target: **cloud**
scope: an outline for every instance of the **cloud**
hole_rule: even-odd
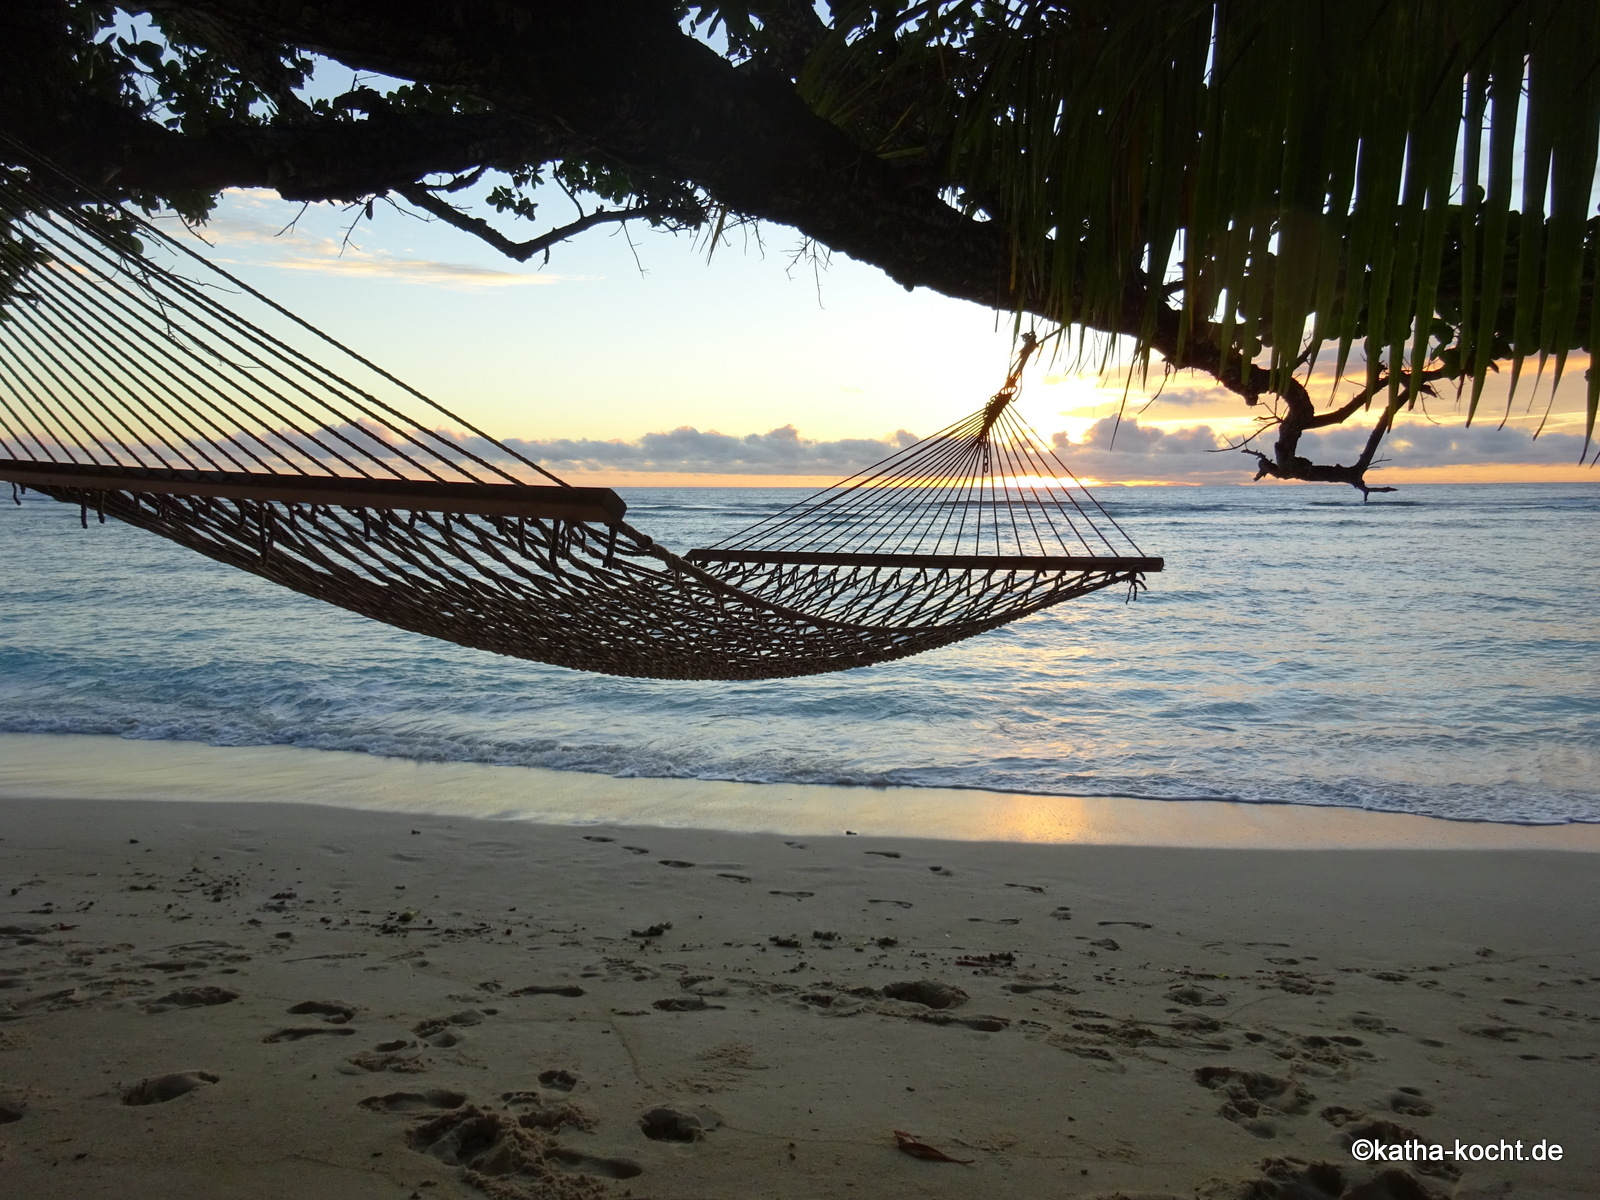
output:
[[[1535,439],[1524,429],[1499,429],[1492,425],[1433,425],[1416,423],[1401,426],[1389,435],[1379,453],[1391,466],[1408,468],[1484,464],[1577,464],[1585,441],[1579,434],[1546,433]],[[1310,435],[1302,441],[1303,453],[1319,461],[1354,462],[1358,457],[1369,433],[1365,428],[1348,428]]]
[[[1088,428],[1080,442],[1073,442],[1065,431],[1051,436],[1052,449],[1075,475],[1107,481],[1143,480],[1194,483],[1237,483],[1243,461],[1219,451],[1227,443],[1209,424],[1168,431],[1156,426],[1142,426],[1131,415],[1118,423],[1114,417],[1103,418]]]
[[[204,228],[202,239],[217,250],[235,250],[251,255],[247,258],[215,258],[220,262],[335,275],[389,279],[399,282],[466,289],[548,285],[582,280],[587,277],[540,272],[509,270],[475,264],[406,257],[386,251],[371,251],[333,238],[309,234],[288,226],[236,212],[216,215]]]
[[[288,463],[344,471],[352,461],[386,461],[403,474],[414,474],[403,447],[425,446],[450,458],[475,456],[537,482],[515,454],[560,475],[626,475],[638,483],[652,476],[715,476],[724,479],[843,479],[914,444],[917,436],[903,429],[881,438],[808,439],[791,424],[757,434],[737,436],[685,426],[645,434],[635,439],[505,439],[505,450],[479,436],[445,430],[391,430],[366,421],[323,425],[305,434],[279,429],[232,435],[226,444],[198,435],[183,439],[183,460],[233,462],[240,447],[273,465]],[[1106,482],[1243,484],[1254,474],[1255,460],[1228,449],[1230,439],[1206,423],[1174,430],[1106,417],[1090,426],[1078,442],[1062,431],[1050,436],[1051,449],[1075,476]],[[1527,477],[1518,468],[1576,467],[1584,441],[1578,434],[1548,433],[1535,440],[1524,430],[1418,424],[1400,426],[1385,444],[1383,466],[1400,471],[1450,469],[1505,478]],[[1306,434],[1300,450],[1313,461],[1352,463],[1359,455],[1369,431],[1360,427]],[[1270,431],[1260,445],[1270,453]]]
[[[556,284],[575,280],[581,277],[536,272],[520,273],[472,265],[433,260],[401,258],[386,254],[347,251],[344,255],[297,255],[276,258],[263,264],[280,269],[310,271],[324,274],[391,278],[402,282],[460,288],[474,288]]]
[[[507,447],[557,473],[618,472],[775,476],[847,476],[880,461],[918,440],[905,429],[880,439],[815,440],[803,437],[792,424],[763,433],[737,436],[687,426],[645,434],[637,439],[505,439]],[[1076,443],[1063,431],[1051,436],[1052,449],[1075,475],[1109,481],[1143,480],[1194,483],[1240,483],[1253,474],[1253,460],[1227,450],[1230,440],[1207,423],[1176,429],[1140,425],[1135,418],[1105,418],[1093,424]],[[1577,463],[1582,438],[1571,434],[1547,434],[1534,441],[1525,431],[1419,425],[1403,425],[1386,444],[1387,465],[1398,468]],[[1305,435],[1301,451],[1316,461],[1350,463],[1357,457],[1368,433],[1362,427]],[[489,443],[476,437],[443,435],[473,453],[506,461]]]
[[[1219,385],[1193,384],[1166,386],[1148,401],[1136,401],[1141,404],[1148,403],[1154,411],[1166,406],[1185,408],[1209,407],[1230,408],[1240,403],[1240,398]],[[1136,402],[1130,399],[1130,407]]]
[[[1142,425],[1128,417],[1118,426],[1114,418],[1104,418],[1089,428],[1080,442],[1073,442],[1065,432],[1052,435],[1053,449],[1076,474],[1108,480],[1155,479],[1196,483],[1235,483],[1246,477],[1249,460],[1227,452],[1228,439],[1206,424],[1172,430]],[[1383,466],[1398,469],[1477,466],[1574,465],[1579,462],[1584,438],[1574,433],[1547,433],[1534,440],[1526,429],[1498,429],[1491,425],[1433,425],[1419,422],[1401,425],[1386,440],[1380,454]],[[1349,464],[1358,459],[1370,431],[1364,426],[1306,433],[1300,444],[1300,453],[1314,461]],[[1269,454],[1274,434],[1270,432],[1257,444]]]
[[[879,461],[916,441],[915,435],[902,429],[882,439],[845,439],[826,441],[803,438],[791,424],[764,433],[736,436],[684,426],[671,430],[645,434],[637,440],[554,439],[548,440],[506,439],[508,447],[555,471],[625,470],[651,472],[775,475],[847,475]],[[478,453],[487,453],[491,446],[477,438],[464,438],[460,444]]]
[[[1189,456],[1211,452],[1224,443],[1210,426],[1202,425],[1171,431],[1153,426],[1140,426],[1135,418],[1124,418],[1119,425],[1115,418],[1104,418],[1091,426],[1080,445],[1111,454],[1158,456]],[[1070,445],[1059,432],[1051,438],[1058,448]]]
[[[738,437],[686,427],[646,434],[636,440],[556,439],[549,440],[505,439],[503,447],[555,473],[608,472],[742,476],[846,477],[916,442],[916,435],[902,429],[882,439],[813,440],[801,437],[791,424],[767,432]],[[444,430],[390,429],[368,420],[321,424],[305,432],[284,428],[264,428],[217,437],[199,434],[142,445],[156,451],[155,461],[165,461],[158,450],[180,447],[179,460],[241,465],[240,450],[267,467],[282,469],[285,464],[348,473],[353,464],[387,463],[403,475],[415,475],[414,457],[431,463],[437,453],[464,460],[469,455],[500,466],[511,466],[519,461],[486,438]],[[511,474],[532,479],[525,467],[518,466]]]

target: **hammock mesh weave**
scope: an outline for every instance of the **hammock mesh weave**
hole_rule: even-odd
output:
[[[610,489],[571,486],[303,322],[151,225],[38,168],[0,170],[0,478],[80,507],[84,517],[115,518],[297,591],[407,630],[502,654],[617,675],[683,679],[758,679],[820,673],[876,663],[942,646],[1115,583],[1135,588],[1162,560],[1146,557],[1011,408],[1017,376],[978,413],[900,451],[882,463],[707,548],[675,555],[624,521],[626,504]]]

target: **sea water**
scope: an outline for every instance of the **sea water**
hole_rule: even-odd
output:
[[[1600,486],[1411,486],[1365,505],[1354,492],[1314,487],[1106,488],[1100,498],[1146,552],[1167,560],[1136,603],[1112,588],[928,655],[833,675],[749,684],[618,679],[498,657],[402,632],[284,590],[114,521],[80,530],[78,510],[32,494],[0,507],[0,733],[103,734],[237,746],[283,745],[416,759],[521,765],[628,776],[985,789],[1043,794],[1234,800],[1348,807],[1517,823],[1600,822],[1600,625],[1593,580],[1600,557]],[[792,489],[627,489],[630,522],[677,550],[707,545],[805,494]]]

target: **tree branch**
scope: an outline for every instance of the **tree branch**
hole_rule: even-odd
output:
[[[1360,490],[1365,497],[1374,492],[1393,492],[1394,488],[1373,486],[1366,483],[1365,474],[1373,466],[1377,452],[1397,416],[1412,400],[1409,374],[1401,373],[1397,392],[1386,404],[1370,431],[1362,452],[1353,465],[1314,463],[1295,454],[1301,434],[1306,430],[1339,423],[1371,403],[1376,395],[1388,389],[1393,381],[1390,376],[1384,376],[1340,407],[1308,418],[1304,415],[1310,404],[1309,397],[1296,381],[1294,387],[1304,404],[1291,403],[1289,412],[1281,419],[1279,440],[1272,458],[1256,450],[1245,450],[1258,459],[1257,480],[1269,476],[1279,479],[1347,484]],[[1450,374],[1442,369],[1432,369],[1416,374],[1415,388],[1431,392],[1431,383]]]
[[[638,218],[662,217],[666,215],[648,206],[619,210],[598,210],[532,239],[519,242],[511,240],[484,220],[466,213],[446,202],[422,185],[412,183],[390,189],[410,203],[455,227],[476,237],[513,260],[523,262],[563,241],[598,225]]]

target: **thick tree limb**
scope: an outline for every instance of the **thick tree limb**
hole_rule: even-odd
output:
[[[232,187],[267,187],[294,201],[354,201],[433,175],[468,171],[484,165],[522,166],[562,158],[567,148],[549,135],[494,114],[408,113],[387,121],[324,118],[290,124],[220,126],[200,135],[182,135],[106,106],[82,102],[72,116],[96,132],[83,138],[61,137],[59,131],[16,119],[14,110],[0,106],[0,129],[24,144],[37,147],[71,173],[112,191],[215,192]]]
[[[678,28],[672,5],[661,0],[591,0],[579,5],[553,0],[488,0],[472,5],[439,5],[428,0],[327,0],[316,5],[284,5],[273,0],[152,0],[148,7],[203,15],[233,25],[242,36],[303,46],[363,70],[466,90],[506,115],[647,172],[699,186],[738,213],[776,222],[881,269],[908,288],[920,285],[996,308],[1037,307],[1026,294],[1030,280],[1013,280],[1009,235],[999,222],[977,222],[949,207],[932,186],[909,186],[902,174],[806,108],[790,86],[766,72],[744,73]]]
[[[70,170],[128,190],[213,192],[227,186],[269,186],[291,199],[359,199],[390,191],[522,262],[582,228],[650,213],[648,209],[605,211],[522,242],[448,203],[421,182],[428,175],[578,158],[609,159],[634,171],[698,188],[737,214],[791,226],[809,240],[870,264],[910,289],[918,285],[995,309],[1060,317],[1060,299],[1014,259],[1014,241],[997,203],[983,221],[951,208],[924,165],[895,166],[806,108],[789,79],[823,30],[806,0],[767,0],[752,6],[764,40],[753,69],[737,67],[678,28],[675,4],[663,0],[489,0],[440,6],[435,0],[320,0],[315,5],[264,0],[147,0],[142,4],[257,58],[269,47],[291,45],[367,71],[465,93],[488,111],[470,114],[369,111],[368,120],[306,118],[180,136],[102,100],[57,95],[40,99],[5,94],[4,50],[0,50],[0,117],[22,139],[67,155]],[[1262,476],[1347,483],[1367,491],[1363,476],[1395,414],[1385,411],[1357,465],[1318,466],[1297,454],[1303,432],[1342,423],[1371,402],[1357,399],[1321,414],[1297,380],[1276,387],[1268,373],[1228,352],[1217,328],[1197,327],[1182,342],[1169,288],[1130,272],[1122,310],[1096,319],[1102,332],[1142,337],[1175,367],[1204,371],[1253,406],[1271,392],[1283,401],[1272,457],[1259,453]]]

